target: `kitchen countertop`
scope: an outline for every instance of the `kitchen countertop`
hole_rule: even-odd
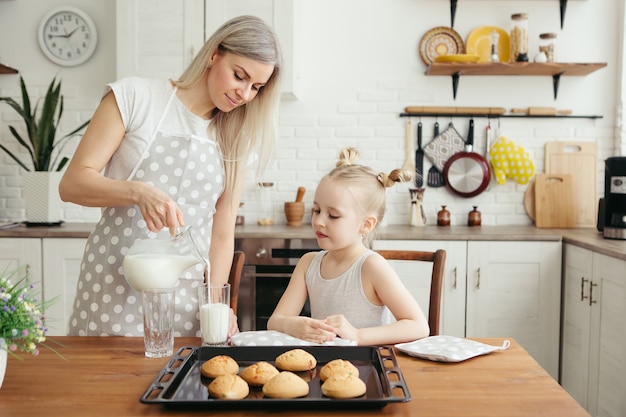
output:
[[[383,240],[444,240],[479,241],[559,241],[581,247],[626,261],[626,240],[604,239],[595,228],[543,229],[532,226],[519,226],[511,225],[470,227],[462,225],[458,225],[447,227],[429,226],[421,227],[413,227],[405,225],[388,225],[378,229],[376,238]],[[84,238],[88,237],[94,225],[90,223],[64,223],[60,226],[54,227],[29,227],[21,226],[4,229],[0,229],[0,237],[41,238]],[[283,225],[262,226],[254,225],[247,225],[237,226],[235,230],[235,238],[315,239],[309,224],[298,227]]]

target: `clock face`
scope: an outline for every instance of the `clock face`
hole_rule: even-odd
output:
[[[77,8],[69,7],[60,7],[50,11],[41,21],[38,32],[39,43],[43,52],[51,61],[63,66],[76,66],[88,60],[94,54],[97,43],[97,32],[94,24],[87,14]]]

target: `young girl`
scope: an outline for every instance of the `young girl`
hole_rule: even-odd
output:
[[[337,167],[323,178],[316,189],[312,212],[312,227],[322,251],[305,254],[296,265],[288,286],[268,322],[268,329],[279,331],[304,340],[320,343],[331,341],[337,336],[364,345],[393,344],[415,340],[428,336],[429,330],[427,321],[419,305],[402,283],[392,267],[384,258],[366,247],[370,235],[383,218],[386,204],[385,189],[399,182],[410,180],[412,173],[401,170],[395,170],[388,174],[378,173],[367,166],[352,164],[358,157],[358,151],[353,148],[343,148]],[[311,308],[311,317],[298,316],[308,297]],[[385,305],[397,320],[389,324],[385,318]]]

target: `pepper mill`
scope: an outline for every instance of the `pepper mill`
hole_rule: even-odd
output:
[[[480,226],[481,224],[481,215],[480,211],[477,210],[477,206],[473,206],[473,210],[471,210],[468,214],[468,226]]]
[[[440,226],[449,226],[450,224],[450,212],[447,210],[445,205],[442,205],[442,209],[437,213],[437,225]]]

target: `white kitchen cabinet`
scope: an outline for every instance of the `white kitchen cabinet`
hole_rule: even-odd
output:
[[[48,334],[52,336],[67,335],[69,318],[72,312],[82,257],[87,239],[83,238],[43,238],[43,288],[45,300],[57,299],[46,311],[46,315],[49,321],[47,323],[49,329]]]
[[[460,337],[513,337],[554,377],[558,379],[559,351],[561,261],[561,242],[461,241],[376,241],[374,249],[436,250],[444,248],[447,252],[442,307],[442,334]],[[410,271],[395,268],[412,293],[416,295],[422,308],[427,308],[428,285],[423,283],[416,288],[412,287]]]
[[[9,273],[24,265],[27,265],[27,270],[29,283],[34,285],[41,292],[42,271],[41,262],[41,250],[40,239],[36,238],[0,238],[0,272],[4,272]]]
[[[178,78],[203,45],[205,40],[226,20],[239,15],[248,14],[260,17],[273,27],[280,41],[283,54],[284,67],[282,87],[282,98],[291,100],[296,99],[300,76],[297,56],[300,52],[298,46],[299,39],[298,30],[300,26],[298,2],[290,0],[172,0],[165,2],[156,2],[149,0],[116,0],[116,38],[117,78],[132,76],[142,76],[161,79]]]
[[[468,245],[466,324],[466,337],[511,337],[517,340],[554,379],[558,379],[559,353],[561,278],[561,242],[530,242],[490,241],[486,242],[470,241]]]
[[[611,257],[572,245],[564,245],[564,302],[562,327],[563,331],[561,385],[593,416],[621,417],[626,415],[626,319],[626,261]]]
[[[383,240],[374,242],[373,249],[410,250],[433,251],[439,249],[446,250],[446,263],[444,271],[443,289],[441,309],[440,334],[461,337],[465,336],[466,251],[467,247],[467,241],[436,241]],[[428,314],[431,271],[431,264],[425,263],[416,268],[413,261],[390,261],[407,288],[414,296],[425,314]]]

